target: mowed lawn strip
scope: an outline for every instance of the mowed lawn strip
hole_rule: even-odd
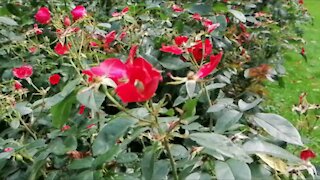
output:
[[[298,103],[300,93],[305,92],[308,94],[307,99],[309,103],[320,104],[320,10],[319,12],[320,4],[320,0],[305,0],[305,6],[313,18],[313,25],[309,24],[303,28],[304,30],[304,38],[306,41],[305,50],[308,61],[306,62],[300,54],[300,50],[295,52],[293,51],[285,53],[285,66],[288,74],[283,78],[286,86],[282,88],[276,83],[266,83],[268,93],[265,105],[269,111],[277,113],[288,119],[298,127],[304,136],[308,134],[303,128],[304,124],[315,121],[315,116],[316,114],[320,115],[320,110],[311,110],[306,119],[303,117],[299,117],[296,113],[291,111],[293,105]],[[320,119],[315,125],[319,127],[313,131],[308,138],[311,141],[306,145],[313,149],[318,155],[316,159],[312,161],[320,166]]]

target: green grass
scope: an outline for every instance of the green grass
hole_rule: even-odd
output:
[[[288,74],[284,77],[285,87],[281,88],[277,83],[267,83],[267,89],[268,93],[265,105],[273,112],[281,115],[288,119],[297,126],[304,137],[308,137],[309,141],[305,142],[307,146],[312,148],[316,152],[318,156],[313,162],[320,165],[320,119],[317,123],[318,128],[309,133],[304,128],[307,123],[314,122],[316,114],[320,115],[320,110],[310,112],[307,117],[300,117],[295,113],[291,111],[293,105],[298,103],[299,96],[303,91],[308,93],[307,101],[310,103],[320,104],[320,9],[319,11],[320,4],[320,0],[305,0],[305,6],[314,19],[314,24],[305,26],[304,31],[304,38],[307,43],[305,46],[306,54],[308,58],[308,62],[305,62],[302,56],[297,52],[288,52],[284,55],[286,60],[285,65]]]

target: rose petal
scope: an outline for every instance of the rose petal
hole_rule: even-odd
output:
[[[180,48],[176,46],[168,46],[162,45],[162,49],[161,47],[160,51],[170,53],[177,55],[179,55],[183,54],[184,51]]]

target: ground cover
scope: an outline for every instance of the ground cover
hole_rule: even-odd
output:
[[[320,104],[320,60],[319,52],[320,46],[320,13],[319,9],[320,5],[320,0],[305,0],[305,6],[313,18],[313,23],[303,27],[304,32],[303,36],[306,42],[304,47],[307,58],[307,62],[301,55],[301,49],[296,49],[286,53],[285,57],[286,61],[285,64],[287,75],[283,78],[284,84],[283,88],[279,84],[272,82],[267,84],[268,97],[266,102],[268,110],[275,112],[294,122],[303,135],[307,136],[309,140],[309,146],[315,150],[319,155],[320,150],[320,130],[319,128],[320,122],[316,120],[316,115],[320,115],[320,110],[311,110],[307,116],[300,116],[296,113],[291,111],[294,104],[298,104],[300,93],[307,92],[307,101],[311,104]],[[314,162],[320,163],[320,159],[318,155]],[[307,127],[316,125],[314,130],[310,131],[311,128]]]

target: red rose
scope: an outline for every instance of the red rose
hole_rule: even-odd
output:
[[[168,46],[162,45],[162,49],[161,47],[160,51],[165,52],[171,53],[177,55],[181,55],[184,51],[180,48],[176,46],[170,46],[170,45]]]
[[[105,49],[109,48],[110,44],[116,39],[116,31],[112,31],[108,33],[105,37],[104,44],[104,48],[107,48]]]
[[[193,14],[192,18],[197,21],[201,21],[202,19],[201,15],[198,13],[194,13],[196,14]]]
[[[203,78],[210,74],[217,66],[221,60],[222,58],[223,52],[218,53],[220,54],[215,55],[211,55],[210,58],[210,62],[201,66],[199,70],[196,75],[196,77],[201,78]]]
[[[50,22],[51,18],[51,14],[48,8],[46,7],[41,7],[37,12],[34,17],[36,21],[42,24],[48,24]]]
[[[30,53],[34,54],[35,52],[36,54],[37,48],[38,47],[33,46],[28,49]]]
[[[210,40],[209,39],[205,39],[204,43],[201,41],[197,41],[197,44],[189,48],[188,47],[188,52],[191,53],[197,62],[202,61],[200,60],[204,59],[210,55],[212,51],[212,44]]]
[[[49,77],[49,81],[51,85],[55,85],[59,83],[61,78],[62,77],[58,74],[54,74]]]
[[[86,10],[84,6],[79,5],[75,7],[71,12],[74,22],[75,21],[82,18],[86,15]]]
[[[22,84],[18,81],[15,81],[14,84],[14,89],[16,90],[20,90],[22,88]]]
[[[162,77],[159,71],[153,67],[150,63],[141,57],[135,58],[137,46],[133,46],[130,51],[129,56],[126,63],[127,69],[128,80],[124,83],[120,83],[116,89],[117,94],[123,102],[142,102],[150,99],[154,94],[158,86],[159,81],[161,81]]]
[[[13,70],[12,71],[14,76],[20,79],[24,79],[28,78],[33,74],[33,70],[32,66],[28,65],[24,65],[22,66],[17,68],[13,68]]]
[[[66,44],[63,45],[61,42],[58,42],[54,48],[54,51],[59,55],[63,55],[67,53],[69,51],[70,45]]]
[[[186,36],[177,36],[174,40],[176,45],[179,46],[180,46],[187,42],[188,41],[188,37]]]
[[[65,24],[63,25],[67,27],[71,25],[71,21],[69,17],[70,16],[65,16],[64,18],[64,22],[63,23]]]
[[[82,115],[83,114],[86,107],[84,105],[80,105],[78,114]]]
[[[112,79],[117,85],[116,92],[117,94],[123,102],[142,102],[147,100],[151,98],[155,92],[158,86],[159,81],[163,79],[162,78],[160,72],[154,68],[152,66],[149,62],[144,59],[140,57],[136,58],[136,54],[137,46],[133,46],[130,51],[129,56],[125,65],[120,59],[114,58],[107,59],[98,66],[93,67],[88,70],[83,71],[83,73],[89,76],[89,81],[93,81],[95,76],[101,77],[104,76]]]
[[[8,147],[6,148],[4,148],[3,152],[11,152],[13,149],[14,148]]]
[[[117,17],[125,15],[129,10],[129,7],[125,7],[124,10],[123,8],[121,12],[113,12],[112,15],[113,17]]]
[[[95,124],[91,124],[87,126],[87,129],[91,129],[92,127],[97,126]]]
[[[316,155],[311,149],[308,149],[301,151],[300,156],[301,159],[306,161],[311,158],[315,158],[316,156]]]
[[[61,131],[66,131],[70,129],[71,127],[68,125],[64,125],[61,129]]]
[[[183,8],[175,4],[172,6],[172,10],[175,12],[180,13],[178,12],[182,12],[185,10]]]

